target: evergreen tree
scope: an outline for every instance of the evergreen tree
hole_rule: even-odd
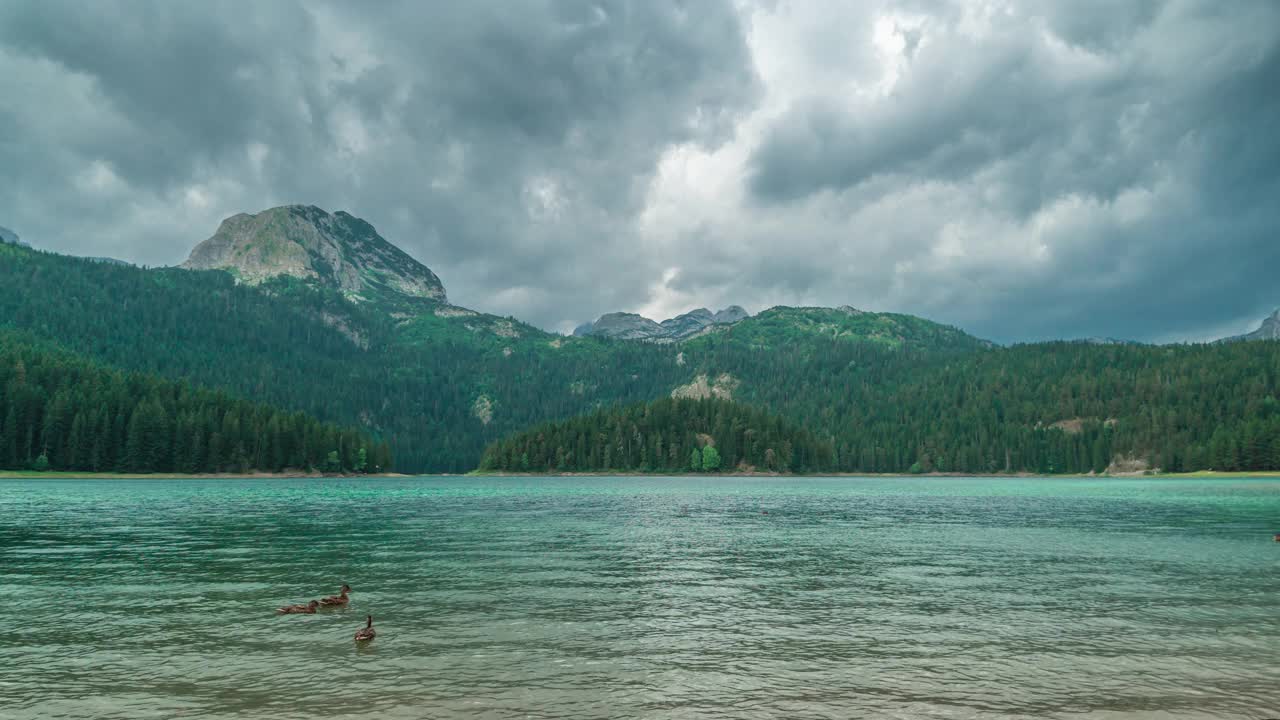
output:
[[[380,463],[392,462],[386,442],[375,444],[363,434],[330,426],[300,413],[284,413],[271,407],[239,401],[226,395],[144,375],[105,369],[60,351],[53,351],[10,331],[0,330],[0,449],[0,469],[117,470],[148,473],[217,471],[227,467],[239,470],[275,469],[255,459],[270,456],[268,442],[302,445],[301,435],[341,436],[350,447],[376,447]],[[230,460],[220,460],[230,446],[221,439],[223,428],[237,439]],[[318,466],[326,457],[300,455],[298,467]],[[368,456],[353,452],[353,466]],[[252,459],[245,449],[246,444],[256,449]]]

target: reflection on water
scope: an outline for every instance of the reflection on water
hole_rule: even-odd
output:
[[[791,718],[1263,717],[1280,714],[1280,552],[1270,535],[1280,529],[1280,481],[964,479],[485,479],[165,481],[0,481],[0,581],[8,617],[0,642],[0,716],[7,718],[313,718],[532,717]],[[275,607],[335,594],[343,581],[353,586],[351,607],[277,617]],[[351,638],[372,613],[379,637],[363,647]]]

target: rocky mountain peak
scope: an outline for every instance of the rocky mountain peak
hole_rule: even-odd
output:
[[[256,284],[277,276],[291,276],[336,288],[356,301],[389,296],[405,296],[443,302],[447,301],[442,283],[431,270],[379,235],[372,225],[343,211],[331,214],[315,206],[292,205],[269,209],[255,214],[238,214],[224,220],[214,235],[196,246],[181,267],[189,269],[220,269],[232,272],[241,282]]]
[[[715,313],[712,317],[713,324],[733,324],[751,316],[743,307],[736,305],[731,305]]]
[[[665,335],[665,331],[659,323],[634,313],[616,312],[602,315],[585,334],[597,335],[628,340],[645,340],[654,339]]]
[[[714,313],[706,308],[698,308],[669,319],[658,322],[634,313],[607,313],[593,323],[586,323],[575,329],[574,335],[591,335],[630,340],[642,340],[654,342],[673,342],[693,337],[715,326],[730,325],[750,316],[742,307],[734,305]]]
[[[1280,340],[1280,309],[1277,309],[1274,313],[1265,319],[1257,330],[1241,337],[1246,340]]]

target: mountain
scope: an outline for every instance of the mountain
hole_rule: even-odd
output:
[[[732,325],[750,316],[741,306],[733,305],[712,314],[707,308],[699,308],[689,312],[661,322],[661,326],[665,331],[667,337],[673,340],[683,340],[699,334],[710,327]]]
[[[0,243],[3,243],[15,245],[23,247],[30,247],[25,243],[21,242],[17,233],[0,225]]]
[[[1250,341],[1273,340],[1280,340],[1280,308],[1263,321],[1258,329],[1250,333],[1225,339],[1224,341]]]
[[[769,349],[780,350],[792,343],[798,351],[815,341],[869,344],[892,350],[911,349],[941,352],[948,351],[970,351],[992,347],[992,343],[975,337],[959,329],[910,315],[862,311],[846,305],[835,308],[777,306],[727,326],[721,332],[694,337],[686,342],[690,345],[735,344],[747,349]]]
[[[1136,344],[1143,344],[1137,341],[1108,337],[1087,337],[1069,341],[1097,345],[1113,345]]]
[[[580,336],[593,336],[627,340],[654,340],[666,338],[666,331],[659,323],[634,313],[616,312],[603,315],[593,323],[579,327],[574,334]]]
[[[634,342],[601,335],[567,337],[546,333],[514,318],[489,315],[376,285],[355,296],[322,274],[271,274],[255,282],[237,281],[232,272],[120,266],[23,248],[0,243],[0,324],[108,367],[211,389],[350,427],[391,445],[399,472],[456,472],[474,469],[489,444],[535,426],[662,398],[719,398],[747,404],[802,428],[834,449],[833,467],[843,472],[1103,472],[1118,458],[1133,468],[1248,470],[1280,468],[1280,343],[1153,346],[1042,342],[1000,348],[953,327],[905,314],[864,312],[853,308],[777,307],[676,340]],[[672,328],[628,318],[636,328],[673,332]],[[680,322],[701,326],[707,316],[694,312]]]
[[[751,316],[748,312],[740,306],[736,305],[731,305],[715,313],[711,319],[713,324],[721,325],[735,323]]]
[[[733,305],[714,313],[703,307],[660,322],[632,313],[609,313],[576,329],[574,335],[663,344],[700,342],[705,338],[716,338],[715,342],[735,342],[754,347],[776,347],[801,337],[833,339],[852,342],[867,342],[890,348],[910,346],[937,348],[974,349],[991,346],[990,342],[978,339],[958,329],[908,315],[862,311],[847,305],[834,308],[775,306],[753,316],[739,306]]]
[[[734,324],[750,316],[742,307],[734,305],[714,313],[705,308],[699,308],[660,322],[632,313],[618,312],[605,314],[593,323],[586,323],[575,329],[574,336],[593,336],[627,340],[637,340],[664,343],[676,342],[693,337],[714,326],[725,326]]]
[[[243,283],[256,284],[280,276],[294,277],[337,290],[355,302],[379,301],[397,306],[411,299],[446,303],[446,293],[438,277],[428,268],[380,236],[370,224],[343,211],[332,214],[313,206],[291,205],[265,210],[254,215],[238,214],[223,221],[215,234],[195,247],[181,267],[194,270],[227,270]]]

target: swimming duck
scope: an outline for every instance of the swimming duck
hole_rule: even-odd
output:
[[[376,632],[372,625],[372,617],[371,615],[367,617],[367,622],[366,627],[359,630],[354,636],[354,640],[358,642],[364,642],[373,640],[376,636]]]
[[[315,599],[306,604],[298,604],[280,607],[277,611],[278,614],[315,614],[320,603]]]
[[[339,595],[332,596],[324,598],[319,601],[321,606],[329,607],[338,606],[346,606],[349,602],[348,593],[352,591],[349,585],[344,584],[341,588]]]

